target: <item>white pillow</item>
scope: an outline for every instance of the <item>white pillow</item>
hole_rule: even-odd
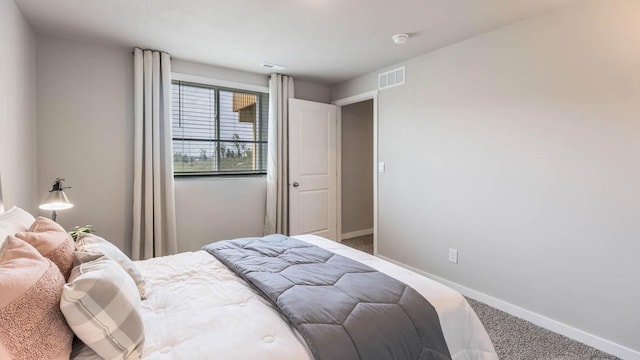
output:
[[[93,254],[99,254],[104,255],[115,261],[117,263],[125,270],[134,281],[141,297],[145,298],[145,281],[136,264],[117,247],[108,241],[100,237],[90,233],[81,233],[76,241],[76,250]]]
[[[27,231],[35,219],[32,215],[19,207],[14,206],[9,210],[0,214],[0,248],[8,235],[14,235],[19,232]]]
[[[0,221],[0,247],[1,249],[4,243],[5,243],[6,239],[9,235],[13,235],[16,234],[11,232],[13,231],[9,229],[13,228],[9,224],[2,221]]]

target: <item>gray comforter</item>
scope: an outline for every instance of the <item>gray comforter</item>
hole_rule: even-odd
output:
[[[316,360],[395,359],[451,359],[434,307],[411,287],[365,265],[310,244],[280,235],[272,235],[262,238],[248,238],[211,243],[203,248],[235,272],[272,302],[305,339]]]

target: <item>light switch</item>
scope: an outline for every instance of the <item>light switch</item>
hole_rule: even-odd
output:
[[[458,262],[458,250],[456,249],[450,248],[449,250],[449,254],[448,258],[449,262],[457,264]]]
[[[386,168],[384,162],[379,162],[378,167],[378,172],[380,173],[384,173]]]

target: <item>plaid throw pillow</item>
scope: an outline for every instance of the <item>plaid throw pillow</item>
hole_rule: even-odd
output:
[[[140,298],[135,283],[117,263],[104,255],[87,253],[75,251],[75,265],[69,278],[69,282],[64,286],[60,307],[69,325],[77,337],[104,359],[140,359],[142,348],[144,340],[144,326],[139,312]]]
[[[94,234],[88,233],[83,233],[78,236],[76,243],[76,250],[94,254],[101,254],[105,255],[120,265],[131,277],[137,286],[141,297],[145,298],[145,281],[136,264],[130,259],[117,247],[108,241]]]

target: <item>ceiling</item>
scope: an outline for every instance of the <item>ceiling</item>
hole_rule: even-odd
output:
[[[287,66],[283,73],[302,79],[328,85],[344,81],[391,64],[452,44],[554,8],[575,0],[101,0],[15,0],[36,33],[85,41],[164,50],[177,58],[257,73],[270,73],[260,66],[264,61]],[[412,37],[405,46],[395,45],[390,38],[397,33],[409,33]]]

